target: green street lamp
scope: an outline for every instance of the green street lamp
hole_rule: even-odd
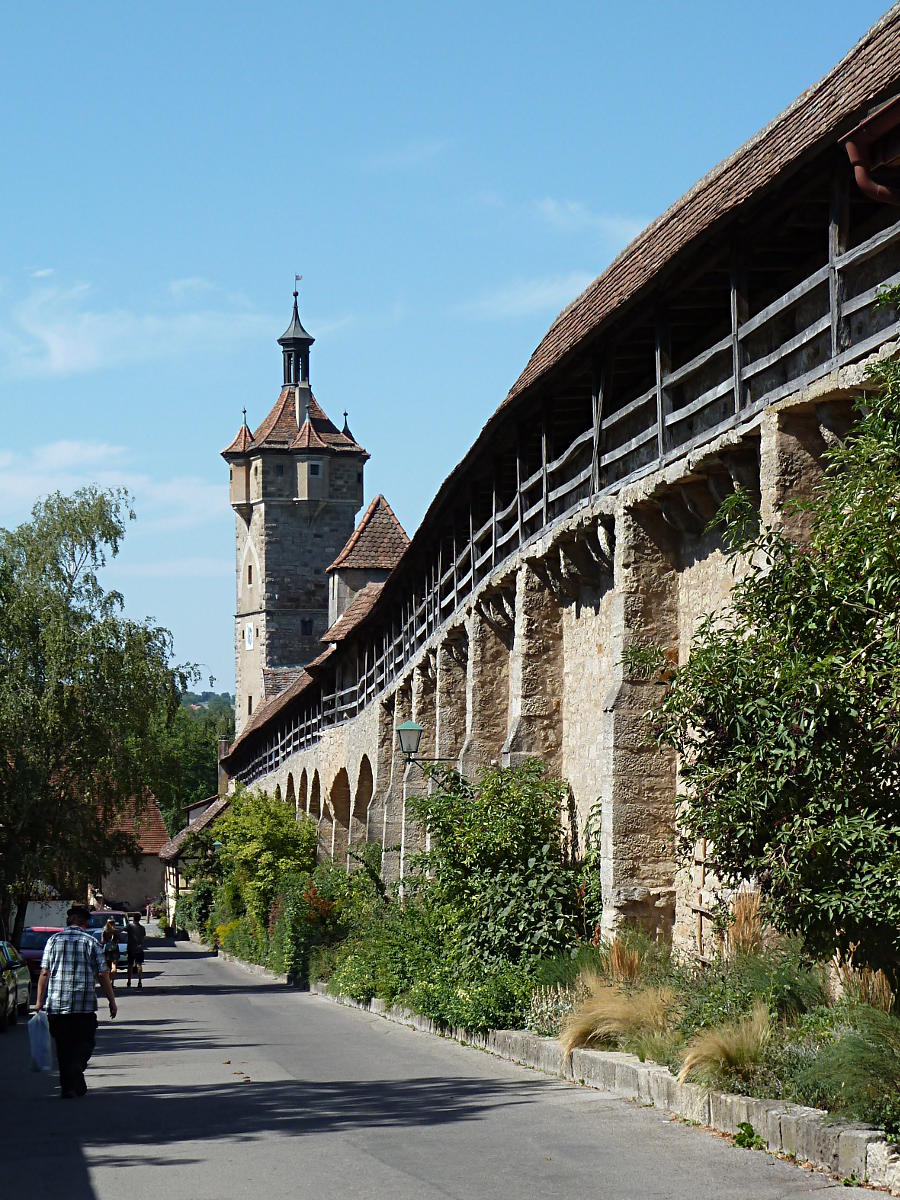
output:
[[[413,762],[418,751],[424,731],[424,727],[409,719],[396,727],[396,731],[400,750],[408,763]]]

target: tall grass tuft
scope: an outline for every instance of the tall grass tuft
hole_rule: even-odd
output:
[[[672,989],[652,987],[632,992],[610,983],[605,977],[588,973],[581,981],[587,995],[563,1023],[560,1039],[567,1058],[576,1047],[607,1044],[653,1031],[664,1032],[670,1024],[675,1005],[675,996]]]
[[[853,961],[855,947],[851,946],[850,953],[845,959],[840,950],[835,953],[833,961],[843,995],[851,1002],[868,1006],[886,1013],[892,1012],[895,1006],[896,996],[884,971],[880,969],[873,971],[870,966],[857,967]]]
[[[738,894],[733,905],[732,922],[727,932],[726,941],[727,953],[732,957],[739,954],[759,953],[763,948],[763,927],[760,906],[760,894],[756,891],[746,891]]]
[[[679,1080],[683,1082],[693,1075],[711,1079],[727,1073],[744,1076],[762,1060],[771,1034],[771,1024],[767,1006],[760,1000],[753,1007],[749,1014],[740,1020],[700,1030],[691,1040],[685,1050]]]
[[[628,947],[617,935],[609,944],[606,958],[604,974],[612,981],[616,983],[635,983],[640,975],[642,957],[639,949],[635,947]]]

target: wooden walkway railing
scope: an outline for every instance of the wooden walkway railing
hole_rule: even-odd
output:
[[[842,254],[837,229],[829,230],[829,261],[753,316],[742,320],[746,305],[735,277],[730,294],[731,332],[676,369],[668,369],[663,330],[657,336],[654,385],[608,411],[602,376],[592,399],[593,425],[579,432],[556,458],[549,459],[546,421],[541,431],[541,464],[525,478],[521,454],[517,454],[515,491],[503,502],[494,488],[491,512],[476,529],[470,505],[467,535],[455,530],[437,550],[434,561],[400,607],[389,630],[366,644],[354,666],[357,681],[330,694],[316,694],[314,708],[289,718],[259,747],[237,778],[248,784],[275,770],[286,757],[317,742],[323,730],[354,717],[401,674],[414,655],[488,576],[524,544],[594,495],[609,493],[749,420],[760,410],[854,360],[862,358],[900,333],[896,310],[876,303],[880,292],[900,283],[900,220]],[[452,544],[452,553],[444,556],[443,545]]]

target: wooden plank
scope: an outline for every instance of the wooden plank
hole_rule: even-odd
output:
[[[834,359],[848,345],[849,331],[843,311],[846,290],[845,279],[837,265],[839,258],[847,249],[849,238],[849,176],[846,163],[842,162],[832,176],[829,205],[828,250],[829,272],[829,305],[831,332],[831,354]]]
[[[781,344],[772,352],[743,366],[743,379],[748,379],[773,365],[794,351],[821,334],[831,328],[831,313],[827,313],[806,329]]]
[[[658,458],[662,458],[665,451],[665,421],[667,397],[663,381],[665,375],[670,372],[671,362],[668,332],[663,317],[659,316],[656,323],[655,349],[656,399],[656,421]]]
[[[822,283],[827,281],[829,268],[826,264],[757,314],[742,324],[739,331],[741,341],[772,318],[794,304],[800,299]]]
[[[610,413],[605,420],[605,427],[607,431],[616,424],[636,411],[642,406],[654,400],[656,395],[656,389],[655,385],[627,404],[622,408]]]
[[[578,435],[567,447],[556,460],[548,464],[547,471],[549,476],[557,471],[583,446],[584,446],[593,439],[593,428],[589,429]]]
[[[601,459],[601,467],[618,460],[632,450],[656,438],[657,434],[655,423],[646,430],[638,434],[622,445],[604,454]],[[622,481],[617,481],[617,486]]]
[[[718,354],[728,350],[731,344],[731,336],[727,335],[697,355],[687,363],[671,372],[664,379],[665,386],[671,387],[681,382],[707,363]]]
[[[733,390],[734,384],[733,378],[729,375],[729,378],[714,386],[681,408],[669,414],[666,418],[666,424],[669,428],[704,408],[722,396]]]
[[[746,399],[743,373],[745,352],[740,340],[740,327],[747,321],[749,313],[745,273],[736,248],[732,248],[730,282],[730,308],[733,386],[734,394],[734,411],[739,412],[745,405]]]
[[[895,224],[877,233],[858,246],[839,255],[835,264],[839,270],[843,270],[852,265],[865,261],[900,238],[900,219]]]
[[[548,500],[552,503],[574,490],[587,480],[592,478],[593,470],[591,464],[582,470],[578,475],[569,480],[550,492]]]
[[[473,588],[475,583],[475,556],[472,507],[470,503],[469,510],[469,562],[470,568],[469,573],[471,577]]]
[[[849,300],[843,300],[843,314],[844,318],[870,305],[883,290],[900,284],[900,270]]]

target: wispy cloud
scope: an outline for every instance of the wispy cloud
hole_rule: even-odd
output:
[[[361,166],[366,170],[376,172],[401,171],[417,169],[432,163],[444,154],[449,144],[446,140],[436,138],[413,140],[397,146],[368,152],[361,158]]]
[[[30,278],[35,279],[42,279],[50,277],[54,274],[54,268],[42,268],[31,271]]]
[[[90,285],[82,283],[64,288],[42,282],[0,316],[0,374],[9,377],[61,377],[98,371],[121,365],[175,359],[193,352],[199,344],[211,351],[229,349],[242,342],[271,335],[274,318],[223,299],[217,304],[186,308],[182,305],[158,307],[156,311],[137,312],[96,302]],[[200,280],[184,281],[177,298],[196,297]]]
[[[26,518],[36,500],[52,492],[70,493],[87,484],[109,487],[125,486],[133,495],[142,530],[163,532],[180,530],[222,520],[227,508],[225,485],[199,476],[177,476],[158,478],[134,468],[128,448],[103,442],[73,441],[56,441],[39,445],[24,454],[0,447],[0,525],[9,527]]]
[[[188,556],[181,558],[171,558],[159,560],[151,560],[138,563],[118,563],[115,568],[115,574],[123,578],[167,578],[175,580],[207,578],[228,578],[233,576],[234,565],[230,558],[224,559],[211,556]]]
[[[188,296],[218,291],[216,285],[210,281],[200,276],[192,276],[173,280],[169,283],[169,291],[172,296],[179,299]]]
[[[555,315],[581,292],[594,278],[593,273],[574,271],[567,274],[531,279],[520,278],[503,285],[459,306],[458,311],[463,315],[479,320],[499,320],[543,314]]]
[[[619,248],[631,241],[646,226],[646,221],[638,217],[592,211],[583,202],[546,197],[535,204],[535,212],[542,221],[558,232],[577,234],[595,234]]]

